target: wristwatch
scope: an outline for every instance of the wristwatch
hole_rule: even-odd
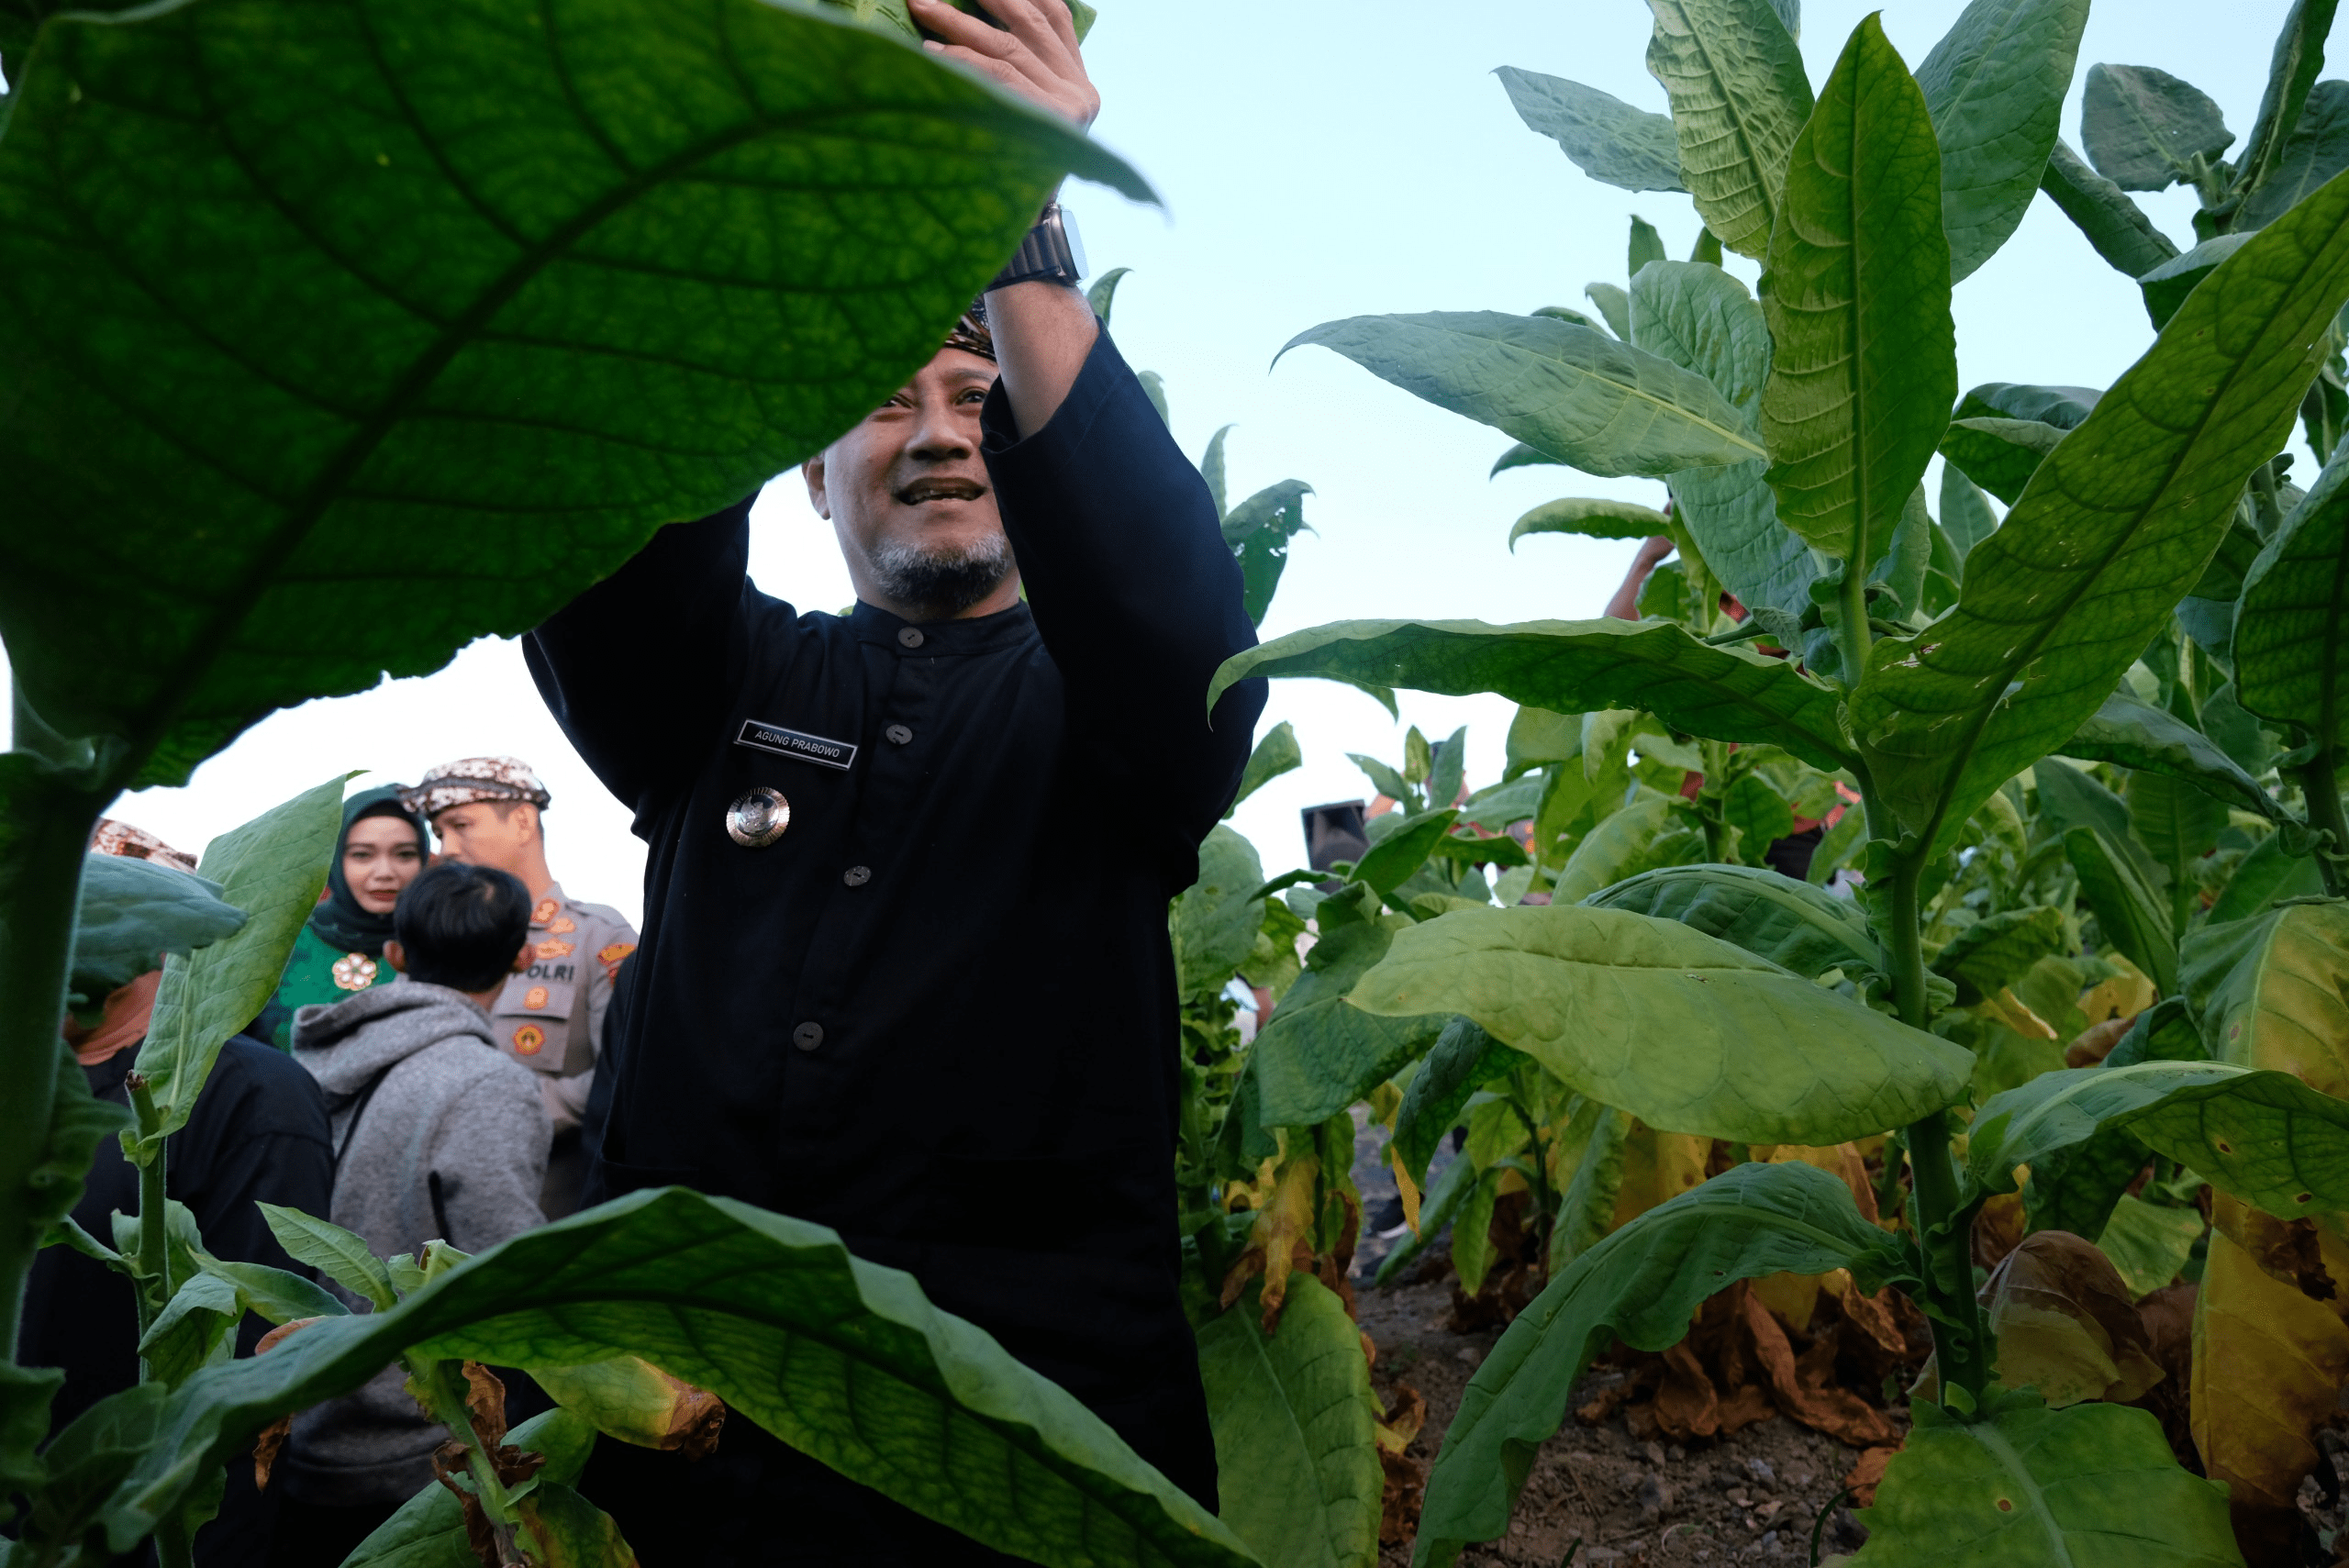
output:
[[[1074,287],[1086,272],[1084,250],[1074,219],[1056,199],[1047,205],[1037,223],[1029,230],[1012,259],[986,287],[991,291],[1027,282],[1050,282]]]

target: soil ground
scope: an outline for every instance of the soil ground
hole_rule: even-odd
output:
[[[1464,1553],[1465,1564],[1655,1568],[1753,1562],[1806,1564],[1819,1513],[1839,1494],[1859,1451],[1778,1415],[1729,1436],[1686,1446],[1636,1440],[1620,1413],[1593,1428],[1571,1417],[1542,1447],[1506,1537]],[[1452,1275],[1377,1289],[1369,1281],[1391,1243],[1366,1228],[1354,1272],[1359,1322],[1379,1347],[1372,1381],[1390,1409],[1399,1383],[1416,1389],[1428,1402],[1427,1422],[1407,1455],[1424,1464],[1432,1458],[1469,1379],[1501,1332],[1498,1327],[1464,1333],[1451,1330]],[[1373,1224],[1394,1192],[1392,1179],[1380,1161],[1385,1129],[1369,1127],[1358,1137],[1355,1178]],[[1851,1552],[1866,1538],[1846,1507],[1831,1515],[1820,1542],[1824,1553]],[[1578,1388],[1571,1403],[1578,1407],[1627,1374],[1601,1363]],[[1406,1568],[1408,1541],[1384,1550],[1381,1568]],[[1439,1259],[1447,1249],[1441,1238],[1427,1255]]]
[[[1820,1512],[1838,1493],[1858,1452],[1778,1415],[1729,1436],[1687,1448],[1634,1440],[1620,1413],[1595,1428],[1571,1418],[1542,1448],[1506,1538],[1467,1550],[1464,1563],[1558,1566],[1579,1543],[1571,1562],[1638,1568],[1754,1562],[1808,1563],[1811,1531]],[[1449,1273],[1442,1280],[1377,1289],[1357,1281],[1359,1320],[1379,1347],[1373,1382],[1391,1408],[1398,1382],[1415,1388],[1428,1403],[1428,1419],[1408,1457],[1431,1460],[1468,1380],[1501,1331],[1454,1333],[1444,1327],[1453,1308]],[[1850,1552],[1865,1538],[1846,1509],[1838,1508],[1829,1521],[1821,1550]],[[1577,1406],[1626,1374],[1601,1365],[1574,1395]],[[1385,1550],[1381,1568],[1401,1568],[1410,1561],[1408,1543]]]

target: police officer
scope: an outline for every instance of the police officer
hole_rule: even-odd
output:
[[[1197,875],[1197,848],[1235,792],[1264,690],[1245,682],[1206,708],[1216,668],[1255,640],[1209,495],[1086,304],[1057,206],[1050,206],[975,313],[898,392],[803,468],[814,507],[833,524],[858,599],[848,615],[803,614],[747,581],[749,502],[660,531],[635,559],[533,632],[525,653],[557,720],[649,842],[645,944],[630,963],[597,1094],[591,1198],[675,1182],[835,1227],[857,1255],[912,1272],[929,1296],[1075,1395],[1160,1471],[1213,1509],[1216,1460],[1194,1342],[1181,1307],[1174,1158],[1179,1102],[1178,1016],[1165,906]],[[707,1460],[602,1444],[582,1487],[614,1515],[647,1568],[852,1562],[872,1568],[1004,1562],[740,1423]],[[941,4],[913,0],[915,17],[956,58],[1083,124],[1097,107],[1062,0],[985,0],[1002,30]],[[1069,831],[1116,798],[1151,799],[1142,826],[1112,834]],[[1020,988],[1042,970],[1063,979],[1054,1027],[1039,1029]]]
[[[542,814],[551,798],[529,765],[511,757],[473,757],[437,765],[402,796],[406,806],[429,820],[443,857],[508,872],[530,890],[533,960],[528,971],[510,976],[491,1013],[495,1039],[508,1054],[540,1074],[540,1092],[556,1136],[541,1204],[551,1220],[577,1211],[587,1163],[580,1137],[608,1006],[621,962],[637,950],[637,934],[617,909],[568,898],[548,867]]]

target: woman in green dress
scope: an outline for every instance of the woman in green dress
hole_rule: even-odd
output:
[[[393,935],[392,911],[401,892],[421,872],[429,858],[426,823],[400,804],[401,785],[394,784],[363,791],[346,799],[338,850],[328,870],[327,895],[316,907],[297,939],[277,993],[252,1029],[289,1052],[295,1011],[303,1006],[335,1003],[396,976],[382,955],[384,942]]]

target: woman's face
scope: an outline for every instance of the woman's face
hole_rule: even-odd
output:
[[[401,892],[418,874],[423,865],[413,827],[398,817],[369,817],[354,824],[347,835],[343,857],[343,873],[358,904],[370,914],[390,914]]]

